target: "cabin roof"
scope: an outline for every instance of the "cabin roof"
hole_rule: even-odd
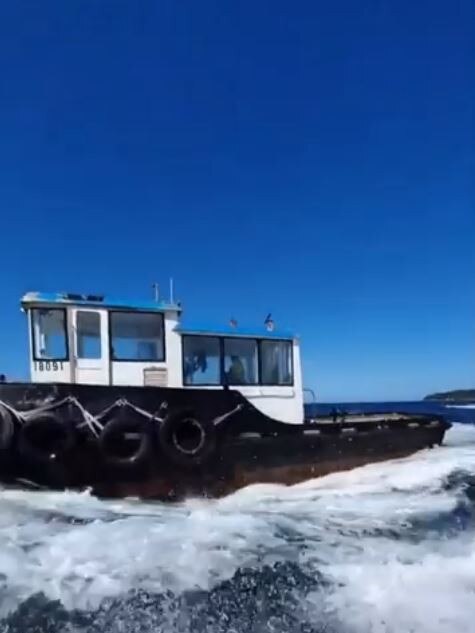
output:
[[[172,304],[168,302],[142,301],[135,301],[114,298],[98,295],[84,295],[72,293],[54,293],[28,292],[22,297],[21,302],[22,307],[27,308],[38,306],[85,306],[109,309],[119,309],[131,311],[145,311],[160,312],[173,311],[182,312],[181,304]],[[269,330],[263,326],[239,326],[233,327],[229,324],[217,323],[219,324],[189,322],[185,321],[177,325],[175,330],[181,334],[219,336],[265,339],[277,339],[292,340],[298,337],[289,331],[279,329]]]
[[[175,330],[181,334],[218,336],[235,337],[256,338],[261,339],[279,339],[292,340],[298,337],[291,332],[277,329],[271,331],[264,327],[255,326],[245,327],[241,326],[233,327],[229,325],[217,324],[212,325],[207,323],[200,324],[192,322],[188,323],[184,322],[176,326]]]
[[[107,296],[89,294],[28,292],[21,298],[21,305],[27,308],[39,305],[63,305],[92,306],[98,308],[113,308],[134,311],[154,311],[158,312],[173,311],[179,311],[183,310],[179,304],[174,304],[164,301],[137,301],[107,297]]]

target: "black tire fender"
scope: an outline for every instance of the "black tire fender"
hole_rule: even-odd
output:
[[[129,469],[135,468],[144,464],[149,460],[153,451],[153,439],[151,431],[151,422],[146,419],[127,417],[125,414],[110,418],[101,432],[99,439],[99,447],[104,459],[109,465]],[[134,442],[136,446],[129,444],[130,440]]]
[[[172,462],[179,466],[188,467],[194,467],[203,465],[209,461],[215,453],[217,448],[217,440],[216,429],[213,423],[198,416],[191,409],[181,409],[170,412],[160,425],[158,432],[160,446],[165,456]]]
[[[25,422],[21,428],[19,436],[18,449],[23,458],[37,462],[47,463],[62,457],[71,451],[74,447],[76,443],[76,431],[73,424],[69,421],[61,418],[56,414],[52,412],[38,414]]]
[[[0,403],[0,451],[5,451],[9,450],[12,444],[14,436],[15,430],[14,418],[11,412],[4,406]]]

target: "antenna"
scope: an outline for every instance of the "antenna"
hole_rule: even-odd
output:
[[[174,305],[174,287],[173,278],[170,278],[170,304]]]
[[[154,291],[154,298],[155,302],[159,303],[159,286],[156,282],[152,284],[152,287]]]

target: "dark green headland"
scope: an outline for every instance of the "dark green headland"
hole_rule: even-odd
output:
[[[458,390],[454,390],[450,391],[431,394],[427,395],[423,400],[435,400],[439,401],[463,403],[468,402],[475,402],[475,389],[462,389]]]

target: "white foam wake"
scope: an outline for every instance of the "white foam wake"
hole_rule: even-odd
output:
[[[132,588],[143,588],[152,592],[175,591],[197,588],[207,589],[232,576],[240,567],[288,559],[294,560],[309,570],[318,569],[333,581],[326,597],[327,606],[356,633],[455,633],[472,631],[475,618],[475,531],[472,524],[448,534],[426,527],[413,538],[418,522],[429,522],[454,511],[460,502],[460,489],[444,485],[448,478],[461,471],[475,475],[475,427],[456,425],[449,432],[444,447],[423,451],[410,458],[377,464],[307,482],[290,488],[274,485],[253,486],[218,501],[191,500],[174,506],[127,501],[103,502],[84,494],[0,490],[0,566],[1,616],[36,592],[43,592],[51,599],[60,599],[67,608],[96,608],[105,597],[120,595]]]
[[[458,404],[456,405],[445,405],[447,409],[448,408],[467,409],[475,409],[475,404]]]

